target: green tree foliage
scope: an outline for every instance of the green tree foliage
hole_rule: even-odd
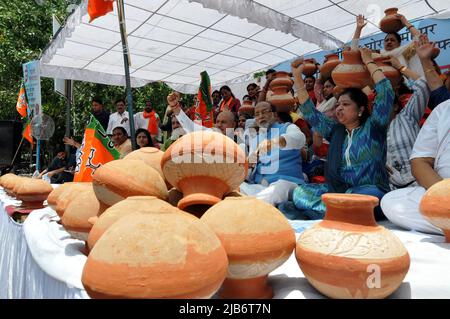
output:
[[[81,1],[65,0],[0,0],[0,119],[19,119],[20,117],[15,108],[18,93],[23,76],[22,64],[38,58],[52,38],[52,15],[56,15],[60,21],[65,21],[68,14],[66,9],[70,4]],[[72,135],[80,141],[84,132],[84,127],[89,117],[92,97],[98,96],[102,98],[105,106],[111,113],[115,111],[114,102],[118,97],[126,98],[125,87],[120,87],[74,81],[74,99],[71,111],[71,121]],[[42,105],[44,113],[53,118],[56,127],[54,136],[47,142],[43,144],[43,152],[46,156],[46,162],[54,156],[55,148],[62,145],[66,124],[66,99],[54,92],[54,84],[53,79],[41,78]],[[173,90],[163,83],[155,82],[141,88],[133,89],[134,112],[142,111],[146,100],[150,99],[155,109],[162,118],[167,104],[166,97]],[[185,95],[182,99],[185,105],[192,105],[194,99],[192,95]]]

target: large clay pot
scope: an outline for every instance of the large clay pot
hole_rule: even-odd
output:
[[[165,178],[160,165],[162,157],[164,152],[154,147],[144,147],[130,153],[123,158],[126,160],[141,160],[148,165],[158,171],[162,178]]]
[[[108,206],[111,206],[124,199],[131,196],[155,196],[163,200],[167,199],[167,187],[161,175],[154,169],[148,165],[146,165],[140,160],[121,159],[108,162],[96,170],[93,176],[93,186],[98,200]]]
[[[397,88],[399,84],[402,79],[402,75],[401,74],[398,70],[394,68],[390,62],[390,58],[388,57],[382,57],[374,59],[374,61],[384,74],[390,81],[392,85],[393,88]]]
[[[14,181],[18,179],[18,177],[17,175],[10,173],[8,173],[0,177],[0,186],[4,188],[6,193],[9,194],[10,194],[10,190],[14,187]]]
[[[284,215],[273,206],[253,197],[229,197],[212,207],[202,216],[201,220],[211,227],[220,239],[227,253],[229,262],[228,274],[220,292],[222,298],[266,299],[274,297],[272,289],[267,283],[267,275],[286,261],[295,247],[295,235],[293,230]]]
[[[94,246],[88,257],[82,273],[82,282],[87,292],[91,298],[184,298],[210,298],[220,287],[226,275],[228,264],[226,253],[218,238],[211,229],[197,218],[173,207],[171,212],[153,213],[151,207],[148,212],[134,212],[121,218],[111,225]]]
[[[99,239],[109,227],[122,217],[134,212],[140,212],[161,213],[173,211],[174,207],[170,204],[153,196],[133,196],[119,202],[105,210],[96,220],[91,230],[87,239],[89,250],[91,250]]]
[[[395,33],[399,31],[403,28],[403,25],[400,19],[395,17],[395,16],[398,12],[398,8],[389,8],[384,11],[386,15],[385,16],[384,18],[380,20],[380,28],[383,32],[388,33]]]
[[[372,196],[349,194],[324,194],[321,199],[326,203],[327,211],[323,221],[307,230],[301,235],[297,243],[296,252],[296,257],[302,271],[309,282],[318,290],[325,295],[332,298],[385,298],[394,292],[400,285],[409,269],[410,261],[409,254],[399,239],[388,230],[376,224],[374,217],[373,210],[378,204],[378,199]]]
[[[341,63],[338,54],[330,54],[325,56],[325,60],[324,63],[320,69],[321,76],[325,79],[329,78],[331,76],[331,72],[335,69],[335,67]]]
[[[93,188],[89,188],[79,192],[70,202],[65,210],[63,215],[61,218],[61,223],[67,231],[72,237],[80,240],[87,241],[89,233],[93,225],[89,221],[90,218],[101,214],[101,209],[100,203],[95,195]]]
[[[336,85],[342,88],[362,88],[366,86],[369,86],[372,82],[371,76],[366,67],[363,63],[361,57],[361,53],[358,51],[351,50],[349,51],[343,51],[343,59],[342,63],[335,67],[335,68],[332,72],[332,78]]]
[[[430,187],[424,195],[421,200],[420,205],[420,211],[423,216],[431,223],[437,227],[442,229],[444,233],[445,237],[447,243],[450,243],[450,179],[445,179]]]
[[[254,115],[254,109],[255,109],[253,105],[252,101],[244,101],[240,108],[239,107],[238,113],[241,114],[248,114],[252,116]]]
[[[279,71],[274,74],[275,78],[270,82],[269,87],[272,93],[271,95],[266,96],[266,100],[276,107],[277,112],[290,112],[295,104],[294,98],[291,92],[292,87],[294,82],[291,78],[289,72]]]
[[[22,201],[22,206],[31,207],[42,207],[44,202],[52,191],[53,189],[50,183],[41,179],[26,178],[22,180],[21,185],[14,189],[14,191],[16,198]]]
[[[302,73],[306,76],[312,76],[317,72],[318,68],[316,64],[314,59],[305,59],[303,62],[304,65]]]
[[[164,174],[169,182],[171,184],[183,193],[183,198],[178,203],[178,208],[186,210],[192,209],[201,215],[206,209],[222,200],[224,195],[232,190],[237,189],[244,180],[247,174],[248,166],[247,160],[245,154],[233,140],[220,133],[208,131],[197,131],[183,136],[171,145],[164,154],[161,164]],[[203,208],[197,211],[195,206]]]

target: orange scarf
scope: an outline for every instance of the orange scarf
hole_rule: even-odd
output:
[[[223,101],[221,102],[220,109],[221,112],[225,110],[232,111],[230,108],[230,106],[234,100],[231,96],[227,102],[223,100]]]
[[[148,126],[147,130],[149,131],[151,135],[157,135],[158,133],[158,127],[156,119],[156,112],[154,111],[148,113],[145,111],[143,112],[143,116],[146,120],[147,118],[149,119]]]

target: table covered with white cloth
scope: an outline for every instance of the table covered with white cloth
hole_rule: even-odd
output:
[[[6,214],[5,206],[19,203],[8,197],[0,188],[0,298],[89,298],[81,283],[81,274],[87,258],[83,253],[84,242],[72,238],[57,221],[60,217],[49,207],[31,212],[23,224],[16,223]],[[397,228],[388,221],[381,224],[392,230],[400,239],[408,250],[411,260],[410,269],[399,289],[388,298],[450,298],[450,244],[444,243],[444,237],[403,230]],[[288,261],[269,275],[269,283],[273,286],[275,299],[303,299],[326,298],[308,283],[300,269],[293,253]],[[304,229],[312,225],[318,221],[290,221],[298,237]]]

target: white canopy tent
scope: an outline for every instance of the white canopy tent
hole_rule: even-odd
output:
[[[131,60],[130,74],[132,87],[139,87],[155,81],[163,81],[174,89],[184,93],[194,93],[198,88],[201,71],[207,70],[214,87],[251,81],[254,73],[268,68],[295,57],[322,50],[336,49],[351,40],[355,27],[355,16],[361,13],[369,20],[362,37],[379,32],[378,24],[386,8],[395,6],[410,20],[433,17],[448,17],[450,12],[450,0],[385,0],[381,1],[363,0],[160,0],[125,0],[126,23]],[[41,56],[41,75],[45,77],[68,79],[125,86],[122,46],[116,10],[90,23],[87,11],[87,0],[84,0],[54,37]]]

